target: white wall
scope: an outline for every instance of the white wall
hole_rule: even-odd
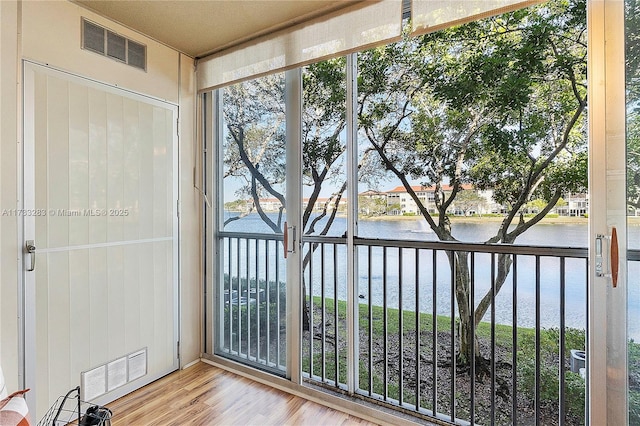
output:
[[[18,5],[12,1],[0,1],[0,209],[10,209],[16,207],[17,191],[18,120],[17,109],[18,90],[16,85],[17,79]],[[9,392],[16,390],[18,386],[18,270],[17,257],[18,251],[17,230],[17,217],[0,215],[0,359]]]
[[[163,45],[104,18],[79,6],[66,1],[57,0],[49,2],[27,1],[22,3],[23,30],[22,39],[22,53],[23,57],[109,84],[178,104],[179,53]],[[147,46],[147,72],[137,69],[81,48],[81,22],[82,16],[115,32]]]
[[[180,243],[180,272],[181,286],[180,290],[181,310],[180,335],[181,333],[180,365],[184,367],[200,357],[201,351],[201,335],[203,316],[201,298],[202,294],[201,261],[201,223],[200,216],[202,209],[202,198],[194,187],[195,169],[197,160],[196,155],[197,145],[196,125],[195,121],[196,87],[194,68],[194,60],[182,54],[180,60],[180,133],[180,196],[181,202]]]
[[[180,105],[179,153],[181,213],[180,240],[181,365],[186,365],[199,358],[201,337],[200,284],[200,198],[193,186],[195,135],[195,83],[192,59],[151,39],[99,16],[75,4],[62,0],[47,2],[4,0],[0,2],[0,209],[16,209],[18,204],[21,143],[21,80],[21,60],[27,59],[85,77]],[[20,266],[18,262],[22,244],[18,241],[19,217],[0,215],[0,358],[9,390],[20,388],[18,347],[19,343],[18,296]],[[82,49],[80,41],[82,16],[147,46],[147,73]]]

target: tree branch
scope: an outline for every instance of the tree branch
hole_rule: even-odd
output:
[[[243,218],[247,216],[253,211],[255,204],[253,201],[252,204],[250,208],[246,211],[236,216],[231,217],[224,221],[223,228],[227,225],[232,222]]]
[[[251,194],[253,198],[256,209],[259,215],[264,222],[276,233],[280,233],[282,232],[281,228],[268,217],[264,211],[260,203],[259,198],[257,191],[256,184],[256,180],[253,176],[251,187]]]
[[[254,179],[255,179],[272,195],[279,200],[282,205],[285,206],[285,200],[284,196],[275,190],[271,185],[269,181],[265,178],[263,174],[259,172],[257,167],[252,163],[248,156],[244,147],[244,135],[242,129],[240,131],[241,134],[236,137],[235,133],[230,128],[230,133],[232,134],[237,145],[239,149],[239,153],[242,161],[248,169]]]

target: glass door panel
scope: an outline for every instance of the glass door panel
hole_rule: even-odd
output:
[[[347,301],[347,259],[346,240],[347,220],[346,87],[346,58],[342,57],[310,65],[302,69],[302,196],[302,288],[303,296],[302,319],[302,368],[304,376],[340,387],[346,387],[347,329],[346,319]]]
[[[507,14],[494,16],[369,50],[358,54],[359,144],[358,207],[358,269],[360,310],[360,393],[448,419],[482,423],[581,424],[584,420],[585,379],[578,366],[567,369],[572,351],[584,352],[586,330],[586,248],[573,258],[562,253],[561,246],[584,247],[587,241],[586,192],[587,133],[586,128],[586,5],[549,2]],[[544,257],[531,250],[531,245],[545,246]],[[497,398],[494,383],[501,383],[504,399]]]
[[[628,281],[627,335],[628,341],[628,369],[629,379],[628,384],[629,424],[640,424],[640,321],[640,284],[637,279],[640,275],[640,65],[640,3],[636,0],[625,0],[625,6],[626,84],[626,100],[627,184],[627,236],[628,248],[627,277],[637,277]]]
[[[217,341],[216,354],[282,375],[286,374],[286,267],[283,248],[283,238],[286,220],[285,199],[285,168],[286,164],[285,125],[284,74],[280,73],[237,84],[218,90],[220,113],[218,151],[221,155],[220,176],[222,182],[217,199],[221,201],[218,213],[219,218],[217,237],[219,270],[217,286]]]

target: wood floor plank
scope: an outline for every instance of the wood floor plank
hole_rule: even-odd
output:
[[[369,425],[373,424],[363,420],[259,383],[202,362],[188,368],[171,374],[109,404],[109,408],[113,411],[112,426],[153,425],[164,426],[183,425],[297,425],[349,425],[356,424]]]

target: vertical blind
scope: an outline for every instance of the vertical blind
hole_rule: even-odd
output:
[[[412,27],[412,35],[417,35],[435,31],[474,20],[505,13],[543,2],[543,0],[530,0],[526,1],[520,0],[413,0],[411,5]]]
[[[198,62],[197,75],[198,91],[200,92],[271,73],[301,66],[333,57],[342,56],[352,52],[398,40],[401,36],[402,28],[402,0],[386,0],[377,2],[365,1],[326,15],[256,39],[202,59]]]

